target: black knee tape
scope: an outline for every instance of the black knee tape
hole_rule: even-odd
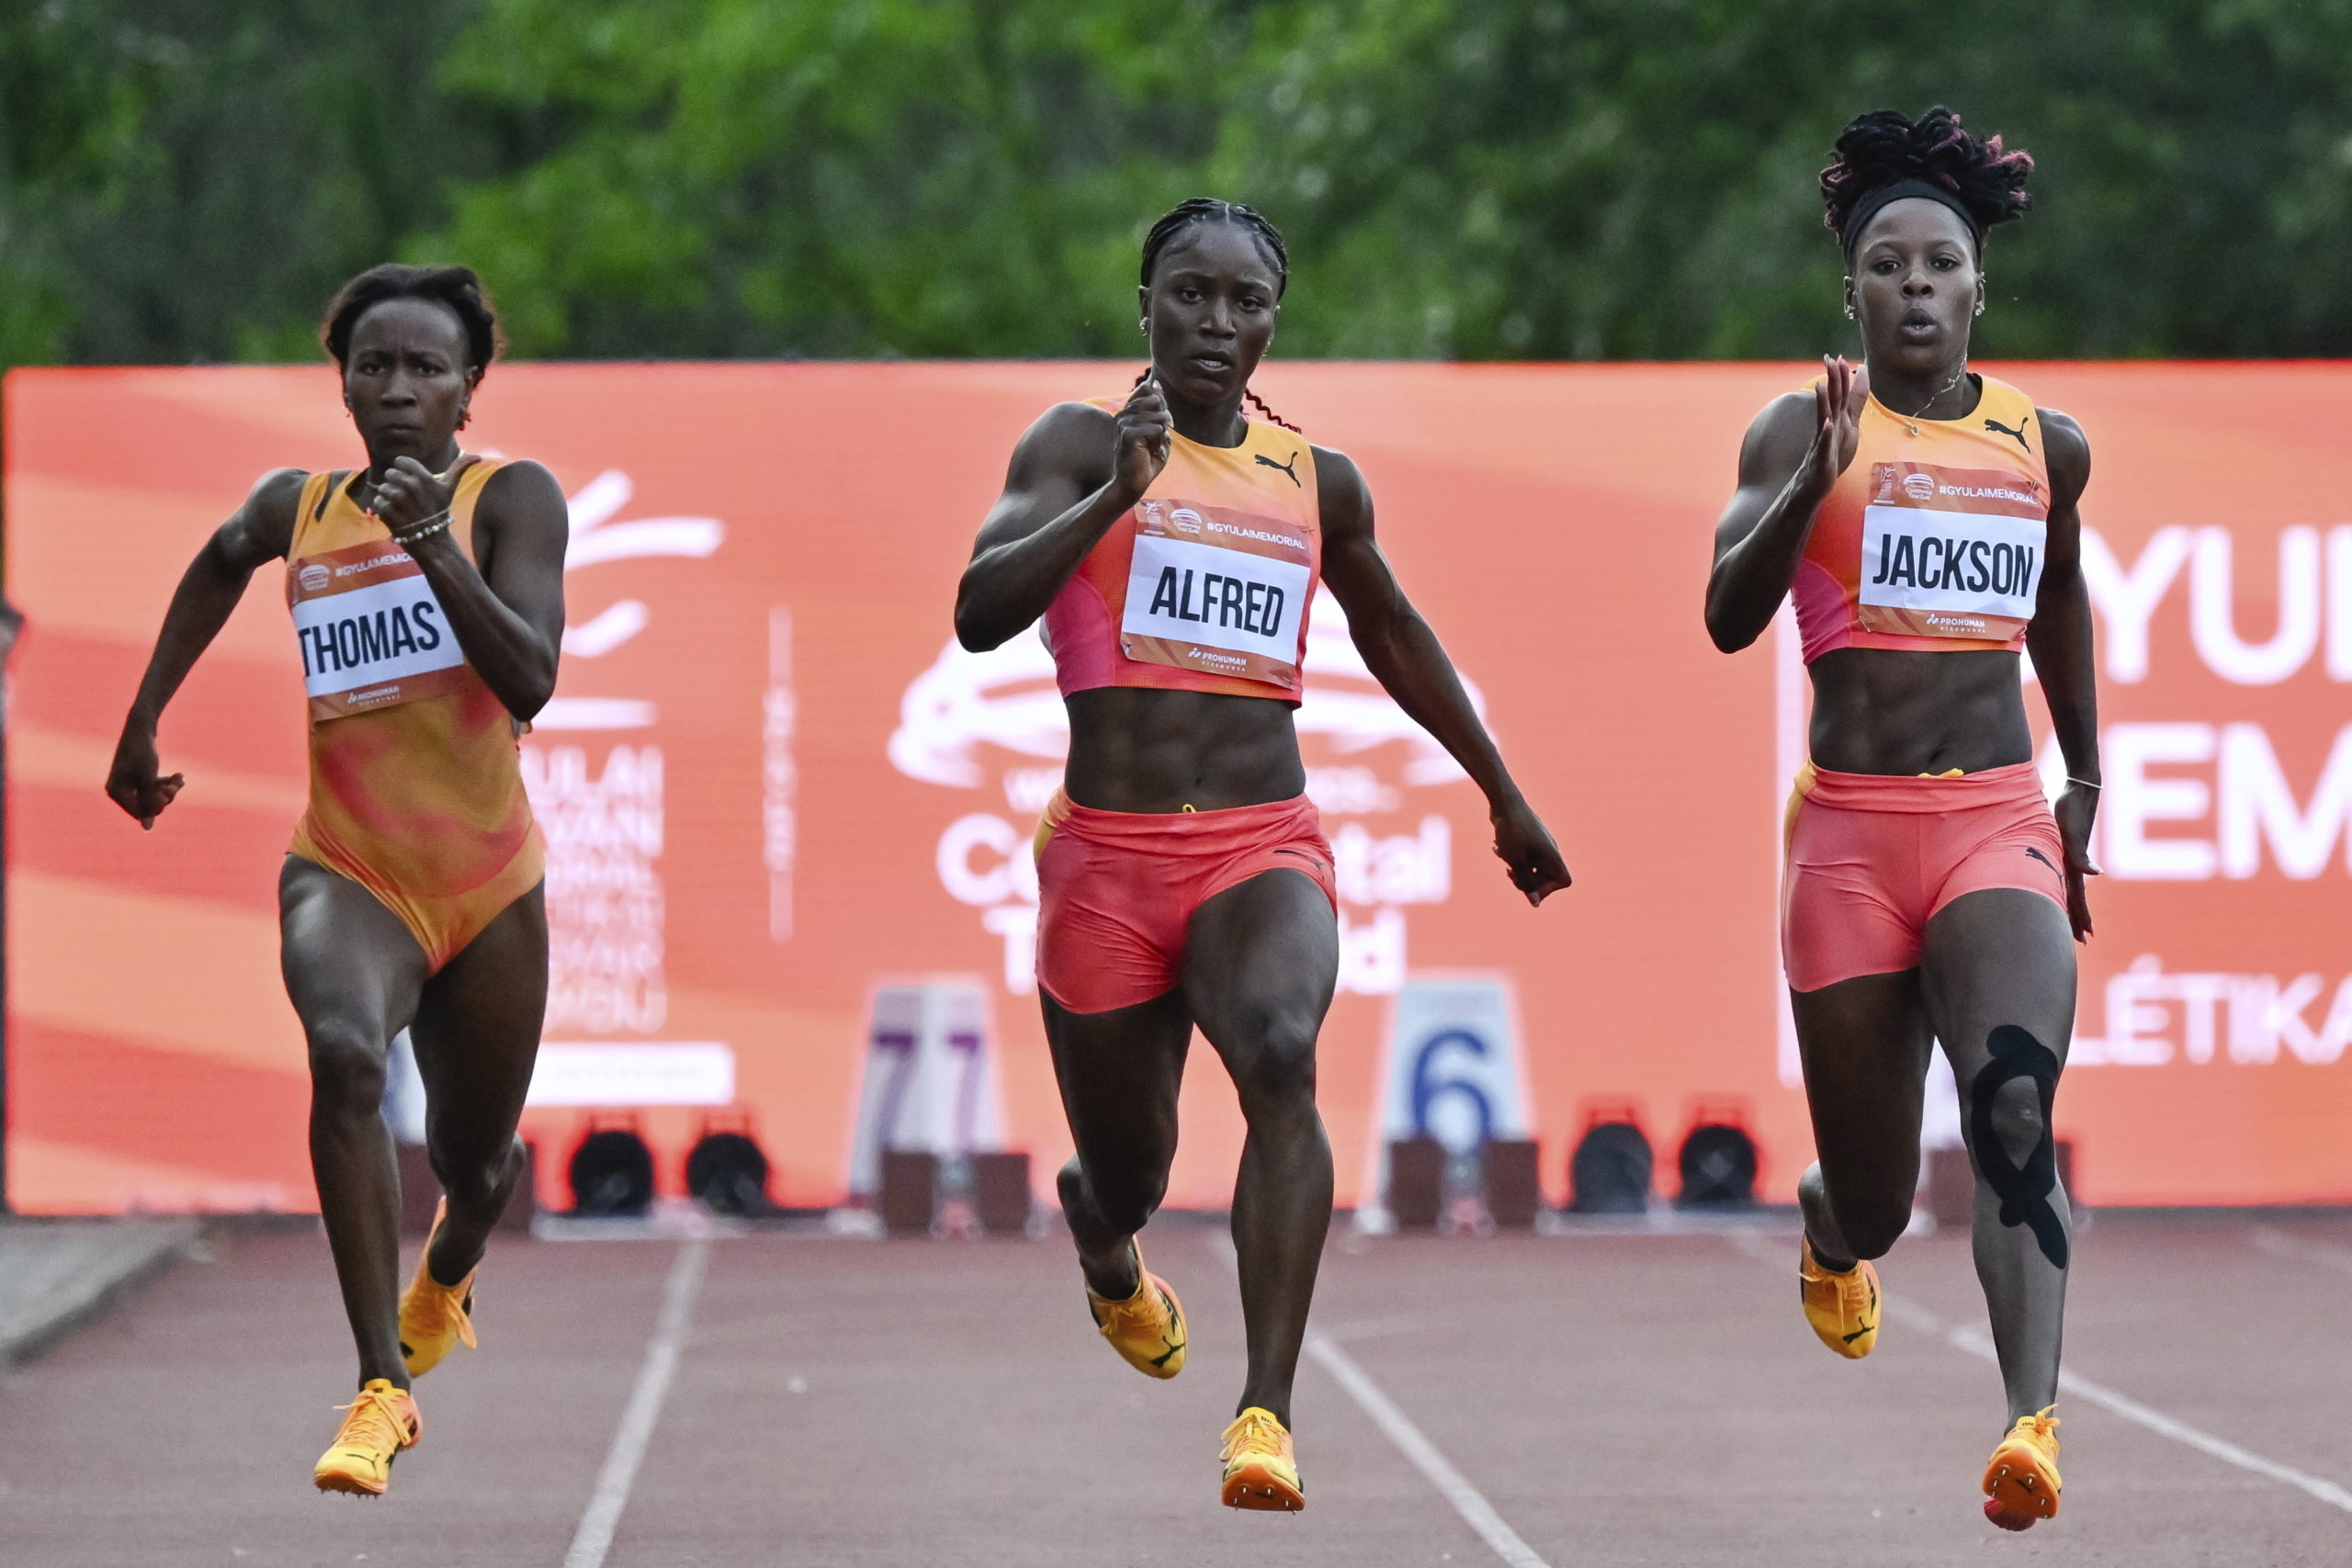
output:
[[[1994,1028],[1986,1041],[1992,1058],[1976,1076],[1971,1087],[1972,1132],[1978,1168],[2000,1202],[1999,1218],[2004,1226],[2030,1226],[2044,1257],[2061,1270],[2069,1265],[2069,1242],[2064,1224],[2050,1199],[2058,1185],[2051,1113],[2060,1066],[2054,1055],[2022,1027],[2006,1025]],[[2041,1136],[2021,1165],[2013,1164],[1994,1125],[1997,1094],[2012,1079],[2030,1078],[2037,1089],[2042,1124]]]

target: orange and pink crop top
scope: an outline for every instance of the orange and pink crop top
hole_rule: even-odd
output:
[[[1062,695],[1108,686],[1146,687],[1300,700],[1306,623],[1320,565],[1319,501],[1312,452],[1305,437],[1278,425],[1250,420],[1243,442],[1230,448],[1204,446],[1171,432],[1170,458],[1141,501],[1111,526],[1049,605],[1043,626]]]
[[[1976,409],[1961,420],[1906,419],[1870,398],[1860,416],[1857,455],[1819,508],[1792,590],[1805,662],[1848,647],[1922,651],[2020,650],[2035,607],[2045,551],[2050,491],[2038,417],[2029,396],[1986,376]]]

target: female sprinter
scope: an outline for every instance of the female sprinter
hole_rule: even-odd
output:
[[[1046,1026],[1077,1153],[1058,1181],[1096,1325],[1123,1358],[1154,1378],[1181,1371],[1187,1338],[1176,1295],[1144,1266],[1135,1238],[1162,1199],[1176,1142],[1178,1089],[1195,1024],[1226,1063],[1249,1126],[1232,1214],[1248,1342],[1248,1381],[1223,1447],[1223,1501],[1233,1507],[1297,1510],[1304,1503],[1289,1429],[1291,1388],[1332,1202],[1332,1162],[1314,1099],[1316,1038],[1335,988],[1338,950],[1332,859],[1309,801],[1294,727],[1307,613],[1318,578],[1331,588],[1373,674],[1464,767],[1489,801],[1498,852],[1532,904],[1570,882],[1558,850],[1508,774],[1432,632],[1404,597],[1374,540],[1369,491],[1350,459],[1241,412],[1249,382],[1273,334],[1288,265],[1280,234],[1250,208],[1194,198],[1160,219],[1144,243],[1139,302],[1153,364],[1125,401],[1056,406],[1023,435],[959,587],[956,627],[967,649],[995,648],[1043,616],[1072,728],[1065,785],[1040,825],[1038,974]]]
[[[2049,1126],[2052,1094],[2069,1043],[2075,993],[2075,943],[2089,935],[2087,845],[2100,787],[2088,602],[2078,567],[2079,502],[2090,471],[2087,442],[2073,420],[1967,367],[1971,319],[1985,308],[1984,232],[2023,212],[2030,157],[1969,133],[1940,107],[1916,121],[1882,110],[1849,124],[1819,183],[1846,260],[1846,313],[1860,322],[1864,368],[1833,358],[1822,380],[1769,404],[1747,433],[1737,490],[1719,525],[1705,615],[1715,645],[1729,652],[1755,641],[1792,592],[1815,696],[1809,753],[1790,809],[1781,941],[1819,1158],[1803,1176],[1802,1293],[1806,1315],[1826,1345],[1849,1359],[1868,1355],[1879,1331],[1878,1258],[1905,1229],[1913,1205],[1925,1075],[1933,1040],[1941,1041],[1965,1100],[1963,1122],[1977,1177],[1973,1249],[2002,1367],[2011,1425],[1983,1477],[1988,1517],[2011,1530],[2056,1515],[2060,1484],[2052,1427],[2071,1226]],[[2017,656],[2029,648],[2071,778],[2052,817],[2034,767]]]
[[[309,699],[311,797],[279,877],[283,976],[306,1034],[313,1089],[309,1141],[322,1213],[358,1355],[361,1392],[313,1475],[320,1490],[381,1495],[392,1461],[422,1430],[408,1384],[473,1333],[469,1315],[477,1263],[523,1168],[515,1132],[538,1043],[548,975],[542,843],[520,781],[516,736],[551,695],[561,629],[566,502],[553,478],[536,463],[484,461],[460,452],[456,437],[497,344],[495,317],[470,270],[386,265],[358,276],[336,295],[321,331],[368,460],[358,472],[270,472],[198,554],[175,592],[111,766],[107,795],[148,829],[181,790],[182,775],[159,776],[155,730],[166,703],[234,608],[254,570],[281,557]],[[447,1196],[412,1283],[398,1294],[398,1186],[392,1145],[379,1111],[390,1040],[407,1027],[428,1093],[429,1157]]]

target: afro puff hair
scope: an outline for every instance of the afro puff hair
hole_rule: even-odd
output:
[[[1833,159],[1819,175],[1826,227],[1842,239],[1857,208],[1870,193],[1905,179],[1920,180],[1950,193],[1973,220],[1979,232],[2024,215],[2030,202],[2024,187],[2035,164],[2029,152],[2006,150],[1999,135],[1981,139],[1964,129],[1958,115],[1939,105],[1914,120],[1894,110],[1871,111],[1852,119],[1836,141]]]

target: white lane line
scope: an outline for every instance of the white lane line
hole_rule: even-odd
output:
[[[2352,1513],[2352,1490],[2272,1460],[2163,1413],[2095,1380],[2062,1369],[2059,1382],[2060,1394],[2079,1399],[2204,1454],[2304,1493],[2341,1510]],[[1934,1314],[1882,1290],[1882,1311],[1962,1352],[1997,1365],[1997,1350],[1986,1334],[1972,1327],[1945,1328]],[[1785,1262],[1778,1253],[1767,1258],[1758,1239],[1743,1235],[1733,1238],[1739,1249],[1766,1261]],[[2279,1239],[2301,1253],[2301,1245],[2281,1235]]]
[[[668,1277],[655,1328],[611,1447],[563,1562],[563,1568],[602,1568],[675,1371],[688,1331],[693,1307],[707,1271],[710,1242],[698,1236],[683,1241]]]
[[[2258,1454],[2164,1414],[2094,1380],[2063,1370],[2059,1384],[2061,1394],[2078,1398],[2211,1457],[2297,1489],[2342,1510],[2352,1512],[2352,1491]],[[1977,1330],[1954,1328],[1945,1338],[1952,1347],[1997,1365],[1997,1355],[1991,1339]]]
[[[1310,1329],[1304,1342],[1305,1353],[1329,1373],[1372,1421],[1435,1488],[1508,1568],[1550,1568],[1549,1564],[1518,1535],[1486,1498],[1351,1357],[1324,1335]],[[1230,1237],[1213,1232],[1210,1246],[1229,1269],[1238,1269]]]
[[[2254,1227],[2249,1236],[2250,1244],[2260,1250],[2307,1264],[2314,1264],[2352,1275],[2352,1249],[2334,1243],[2298,1237],[2269,1224]]]

